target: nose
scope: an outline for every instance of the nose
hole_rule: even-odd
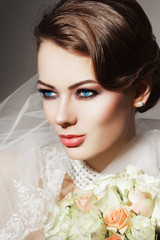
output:
[[[74,106],[75,105],[71,103],[71,99],[69,102],[67,99],[62,99],[59,104],[56,117],[56,123],[62,127],[62,128],[66,128],[70,126],[75,125],[77,122],[76,112]]]

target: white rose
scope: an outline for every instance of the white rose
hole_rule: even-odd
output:
[[[156,178],[152,177],[154,176],[150,176],[147,174],[143,173],[136,177],[135,188],[138,189],[143,192],[148,192],[150,194],[150,198],[154,199],[159,193],[160,195],[160,179]]]
[[[125,176],[121,174],[117,174],[113,177],[108,178],[110,179],[103,180],[103,190],[101,185],[101,187],[102,191],[99,191],[99,184],[95,187],[93,192],[95,193],[101,203],[100,205],[106,206],[107,203],[107,205],[116,204],[119,202],[119,203],[123,201],[124,204],[128,202],[128,193],[134,186],[134,181],[129,179]]]
[[[94,183],[94,188],[91,189],[94,195],[95,193],[96,197],[97,195],[99,199],[103,197],[105,194],[105,190],[107,185],[111,182],[114,177],[113,175],[110,175],[108,176],[104,178],[104,177],[101,179],[96,180]]]
[[[134,187],[134,182],[133,180],[128,178],[128,176],[124,173],[116,173],[115,175],[111,175],[105,178],[99,180],[95,182],[94,189],[93,187],[92,191],[99,199],[103,197],[106,193],[106,189],[107,185],[114,187],[114,189],[120,193],[123,198],[125,196],[127,199],[128,191]]]
[[[155,240],[155,226],[152,221],[148,218],[143,216],[138,216],[140,215],[133,217],[131,220],[131,230],[126,233],[127,237],[131,240],[133,239],[138,240]]]
[[[44,239],[48,240],[47,239],[53,240],[51,239],[58,240],[65,240],[67,236],[67,234],[73,222],[72,221],[68,216],[69,210],[67,207],[63,209],[60,209],[57,205],[54,209],[53,207],[50,217],[50,218],[48,222],[44,227],[44,233],[46,238]]]
[[[85,212],[81,210],[74,207],[72,208],[71,209],[71,213],[70,213],[72,217],[73,223],[70,230],[68,234],[68,239],[73,240],[82,240],[80,239],[90,240],[92,235],[92,239],[100,240],[105,239],[105,236],[107,232],[105,225],[105,224],[101,218],[101,215],[99,215],[91,210],[87,212]],[[94,235],[94,239],[93,237]]]
[[[122,199],[124,203],[128,202],[128,195],[129,191],[133,189],[134,187],[134,182],[133,180],[128,178],[128,176],[127,176],[123,174],[124,175],[119,175],[117,174],[114,179],[112,179],[110,183],[114,188],[115,190],[116,188],[119,194],[120,194],[121,198]]]
[[[97,200],[94,204],[102,213],[104,213],[108,207],[109,206],[114,204],[115,205],[120,205],[121,201],[121,199],[119,195],[115,189],[113,189],[113,187],[108,184],[105,190],[105,195],[101,198]]]
[[[144,172],[140,169],[132,165],[128,165],[125,170],[126,174],[130,176],[134,176],[136,179],[136,176],[139,176],[144,174]]]
[[[160,231],[160,197],[159,195],[156,199],[156,202],[154,210],[152,214],[151,220],[152,219],[156,224],[156,229],[159,233]]]
[[[130,178],[134,181],[135,189],[140,191],[141,192],[147,193],[149,199],[153,200],[159,193],[160,195],[160,179],[156,178],[145,173],[141,170],[133,166],[128,166],[126,169],[126,173],[129,177]]]

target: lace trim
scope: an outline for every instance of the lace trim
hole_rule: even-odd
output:
[[[5,228],[0,231],[0,240],[21,240],[25,238],[29,233],[42,229],[45,222],[46,222],[49,211],[57,201],[66,168],[63,160],[64,158],[64,152],[60,152],[57,147],[54,148],[48,147],[41,149],[40,153],[43,159],[44,168],[41,174],[42,184],[43,184],[42,188],[36,188],[32,185],[25,186],[20,182],[13,180],[14,185],[17,189],[18,193],[18,212],[12,215]]]

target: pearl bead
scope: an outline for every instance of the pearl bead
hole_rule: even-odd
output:
[[[75,185],[80,189],[82,189],[86,186],[93,182],[100,174],[99,173],[88,166],[85,161],[77,160],[72,160],[67,157],[65,157],[66,162],[67,166],[67,172],[70,177]]]

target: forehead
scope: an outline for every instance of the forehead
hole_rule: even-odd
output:
[[[80,81],[87,80],[96,80],[93,68],[93,66],[91,58],[83,55],[70,53],[70,52],[58,46],[52,42],[45,40],[47,41],[42,42],[39,49],[38,54],[38,66],[39,78],[44,81],[45,81],[49,84],[52,84],[54,82],[58,82],[58,83],[62,82],[64,84],[73,84]]]

